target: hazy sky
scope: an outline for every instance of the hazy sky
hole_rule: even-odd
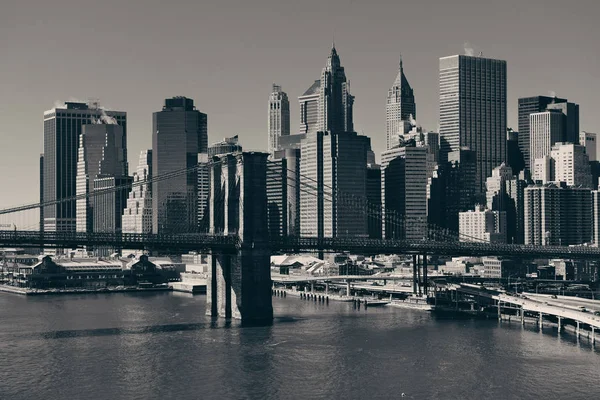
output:
[[[0,131],[2,142],[0,149],[0,207],[37,201],[39,193],[38,157],[43,148],[42,114],[58,100],[98,98],[104,106],[128,112],[130,170],[135,170],[140,149],[151,147],[151,113],[160,110],[164,98],[182,94],[194,99],[199,110],[208,114],[210,143],[238,133],[245,149],[266,149],[267,102],[272,82],[281,84],[291,99],[292,132],[299,126],[297,97],[318,77],[327,58],[333,36],[355,98],[355,129],[371,137],[378,158],[385,145],[385,102],[387,91],[396,76],[399,53],[403,55],[405,72],[415,91],[419,122],[425,129],[438,129],[438,57],[464,53],[465,42],[485,56],[508,60],[508,124],[516,129],[517,97],[552,93],[580,104],[582,130],[600,131],[598,96],[600,92],[600,0],[501,0],[336,1],[228,0],[211,1],[159,0],[2,0],[0,6]]]

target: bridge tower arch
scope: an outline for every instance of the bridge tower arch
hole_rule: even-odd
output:
[[[214,157],[210,168],[210,199],[209,204],[210,234],[218,234],[237,235],[239,241],[235,251],[231,253],[221,253],[213,252],[210,257],[211,272],[207,289],[207,314],[216,317],[241,319],[243,323],[270,323],[273,318],[270,269],[270,251],[267,219],[266,174],[268,153],[244,152]]]

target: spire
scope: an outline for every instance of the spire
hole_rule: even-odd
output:
[[[400,52],[399,63],[399,71],[402,72],[403,70],[403,66],[402,55]]]

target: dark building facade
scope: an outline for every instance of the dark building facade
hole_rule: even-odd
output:
[[[379,165],[373,165],[369,164],[367,168],[367,185],[366,183],[368,210],[367,209],[368,217],[368,232],[369,238],[376,239],[380,239],[382,236],[382,218],[381,209],[382,205],[381,192],[381,170]]]
[[[288,203],[287,199],[288,195],[287,164],[287,159],[283,158],[281,159],[271,160],[267,162],[267,179],[266,183],[267,197],[267,210],[269,237],[273,238],[286,236],[288,229]]]
[[[477,167],[477,160],[475,151],[464,148],[459,151],[448,153],[448,163],[445,169],[446,179],[446,228],[453,232],[459,232],[459,212],[472,210],[477,203],[481,199],[476,190],[475,181],[475,171]]]
[[[198,153],[207,153],[207,116],[196,109],[193,100],[185,97],[176,97],[166,100],[162,110],[153,114],[153,141],[152,164],[154,177],[173,172],[196,168],[198,161]],[[198,177],[197,170],[186,174],[180,174],[169,179],[153,182],[152,196],[153,212],[153,233],[177,233],[194,232],[198,230],[197,222],[198,192]]]
[[[123,132],[122,139],[124,148],[126,148],[127,132],[127,116],[125,112],[104,110],[96,103],[87,103],[67,102],[63,106],[54,108],[44,113],[44,149],[43,172],[43,197],[45,201],[59,201],[76,195],[76,183],[78,150],[82,126],[104,121],[109,121],[122,127]],[[45,231],[76,231],[76,200],[71,200],[44,207],[43,214]]]
[[[520,172],[525,169],[525,163],[524,158],[519,145],[519,133],[514,131],[510,128],[508,128],[507,132],[506,153],[506,164],[511,167],[514,174],[518,176]]]

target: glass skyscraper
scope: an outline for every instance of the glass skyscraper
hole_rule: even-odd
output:
[[[127,130],[127,116],[125,112],[105,110],[99,106],[97,102],[84,103],[68,102],[63,105],[44,112],[44,140],[43,179],[42,196],[45,202],[67,199],[76,195],[76,185],[78,150],[83,125],[88,125],[100,121],[115,123],[122,127],[122,148],[126,150]],[[76,203],[74,199],[45,207],[43,213],[43,231],[76,231]]]
[[[506,61],[470,56],[457,55],[440,58],[439,62],[440,78],[440,127],[442,160],[446,162],[448,153],[467,147],[476,153],[476,190],[479,195],[484,194],[486,177],[491,176],[492,169],[501,164],[506,159],[506,129],[507,113],[506,106],[507,70]]]
[[[199,153],[207,153],[207,115],[197,110],[194,106],[193,100],[185,97],[175,97],[166,100],[162,111],[153,113],[153,133],[152,170],[154,177],[173,172],[197,167]],[[167,179],[153,182],[152,193],[152,201],[153,233],[175,233],[194,232],[198,230],[197,218],[198,194],[198,175],[196,170]]]

